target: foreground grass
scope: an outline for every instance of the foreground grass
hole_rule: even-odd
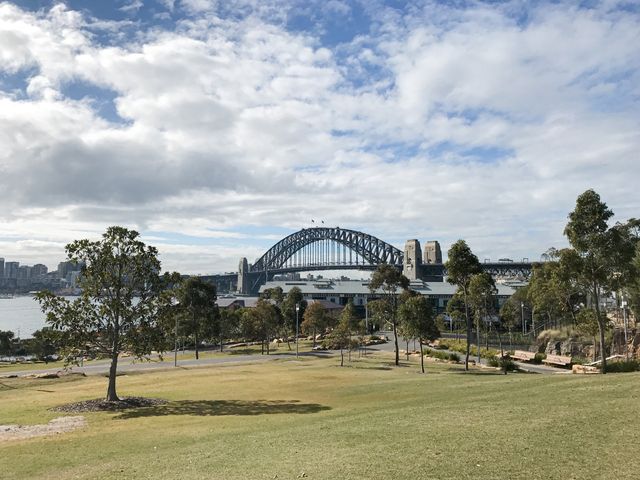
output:
[[[640,435],[640,420],[637,416],[640,374],[593,376],[496,375],[478,372],[465,374],[456,366],[428,363],[429,375],[417,374],[417,364],[392,369],[387,356],[354,361],[349,369],[337,367],[338,358],[289,360],[153,372],[119,377],[120,394],[159,397],[170,400],[169,405],[118,413],[85,413],[89,425],[86,429],[54,437],[0,444],[0,470],[2,478],[154,479],[159,478],[230,479],[293,479],[303,477],[315,479],[405,478],[464,479],[637,478],[640,463],[636,451]],[[5,379],[0,386],[0,423],[40,424],[60,415],[47,409],[58,404],[103,396],[107,384],[102,376],[53,380]]]

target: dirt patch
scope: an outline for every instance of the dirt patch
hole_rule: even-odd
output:
[[[119,411],[133,408],[137,408],[155,406],[166,404],[166,400],[154,398],[136,397],[123,397],[118,401],[107,401],[103,399],[96,399],[72,403],[57,407],[51,410],[72,413],[109,411]]]
[[[59,434],[75,430],[86,426],[86,419],[82,416],[70,416],[68,417],[59,417],[52,420],[47,424],[31,425],[24,426],[22,425],[0,425],[0,442],[6,441],[27,439],[36,437]]]

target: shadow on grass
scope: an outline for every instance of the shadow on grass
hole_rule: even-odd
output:
[[[332,408],[318,404],[301,403],[296,400],[257,400],[253,401],[233,400],[186,400],[171,402],[167,404],[125,411],[114,417],[118,419],[127,419],[145,417],[179,415],[202,416],[226,416],[230,415],[247,416],[274,414],[310,414],[328,410]]]

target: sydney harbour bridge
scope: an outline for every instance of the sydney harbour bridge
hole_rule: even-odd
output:
[[[443,281],[446,274],[445,266],[442,261],[438,242],[429,242],[429,248],[436,248],[431,253],[425,250],[424,261],[419,240],[407,240],[404,251],[372,235],[354,230],[335,227],[316,227],[302,229],[282,239],[274,245],[251,265],[246,258],[241,258],[238,273],[207,276],[205,278],[217,284],[219,292],[235,291],[245,294],[255,294],[263,284],[272,279],[276,275],[290,273],[329,270],[375,270],[379,265],[384,263],[395,266],[402,271],[410,280]],[[496,277],[529,278],[533,265],[527,261],[515,262],[510,261],[486,262],[482,264],[483,269]]]

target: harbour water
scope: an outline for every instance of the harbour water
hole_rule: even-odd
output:
[[[9,330],[14,332],[16,336],[23,338],[30,338],[34,331],[46,326],[45,320],[45,316],[40,309],[38,302],[31,296],[16,296],[12,298],[0,298],[0,330],[4,331]]]

